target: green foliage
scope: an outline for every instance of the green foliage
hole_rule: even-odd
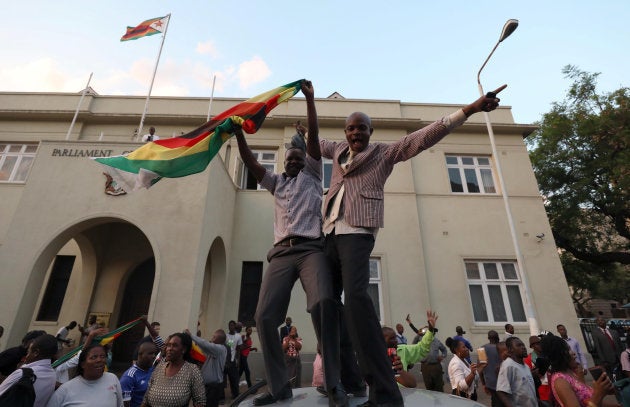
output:
[[[595,291],[600,290],[602,276],[618,277],[629,273],[630,255],[630,210],[628,198],[630,185],[630,89],[623,87],[611,93],[598,94],[596,89],[597,73],[586,73],[573,66],[566,66],[562,72],[573,81],[564,101],[553,103],[551,111],[543,116],[539,129],[530,136],[527,141],[532,161],[557,245],[566,252],[561,257],[570,286]]]

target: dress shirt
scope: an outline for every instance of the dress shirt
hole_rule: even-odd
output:
[[[306,154],[305,166],[296,177],[289,177],[285,174],[276,174],[267,170],[260,184],[275,196],[274,245],[289,237],[301,237],[315,239],[321,237],[321,228],[322,222],[321,211],[323,190],[321,180],[321,160],[316,160]]]

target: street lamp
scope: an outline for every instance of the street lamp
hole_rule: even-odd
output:
[[[528,278],[523,257],[520,249],[508,196],[504,180],[499,157],[496,146],[495,139],[490,119],[489,112],[483,111],[484,117],[487,127],[493,155],[494,156],[496,168],[505,208],[517,262],[522,277],[523,289],[525,296],[525,311],[529,324],[531,336],[539,333],[538,323],[535,317],[532,300],[528,283]],[[479,70],[477,77],[478,83],[478,88],[481,96],[485,95],[480,80],[480,74],[499,44],[515,31],[518,26],[518,20],[514,19],[510,19],[505,24],[499,39]]]

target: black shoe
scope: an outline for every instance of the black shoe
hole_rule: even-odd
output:
[[[284,400],[292,398],[292,392],[291,387],[287,385],[281,392],[281,394],[277,397],[273,396],[270,392],[264,394],[258,397],[253,400],[253,405],[258,406],[262,406],[272,404],[278,401]]]
[[[349,407],[347,395],[344,388],[340,384],[328,392],[329,407]]]
[[[372,401],[369,400],[364,403],[357,406],[360,407],[404,407],[404,403],[403,400],[387,402],[383,403],[376,403]]]
[[[366,397],[367,395],[367,390],[365,386],[361,386],[363,387],[351,388],[346,389],[346,393],[348,394],[352,394],[353,397]]]
[[[328,393],[324,386],[317,386],[316,389],[316,391],[323,395],[323,396],[328,397]]]

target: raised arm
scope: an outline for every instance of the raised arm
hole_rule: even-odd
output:
[[[498,107],[500,99],[496,97],[498,93],[507,87],[507,85],[503,85],[493,91],[483,96],[482,96],[472,103],[466,106],[462,109],[466,116],[466,117],[470,117],[472,114],[477,113],[482,111],[489,112],[496,109]]]
[[[246,141],[240,126],[235,128],[235,134],[237,141],[240,155],[245,165],[248,169],[254,176],[258,182],[261,182],[265,174],[266,170],[257,160],[254,156],[249,147]]]
[[[307,145],[307,154],[316,160],[321,160],[321,153],[318,132],[319,134],[318,119],[314,99],[314,89],[311,81],[303,80],[301,85],[301,89],[306,99],[307,107],[308,134]]]

